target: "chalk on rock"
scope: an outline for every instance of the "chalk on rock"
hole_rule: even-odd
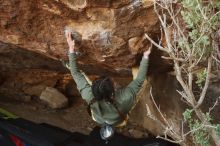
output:
[[[40,99],[48,104],[48,106],[54,109],[62,108],[66,106],[67,106],[68,102],[68,99],[61,93],[56,89],[51,87],[46,87],[46,89],[41,93],[40,98]]]

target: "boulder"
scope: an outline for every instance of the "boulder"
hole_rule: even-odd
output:
[[[68,102],[68,99],[61,93],[56,89],[51,87],[48,87],[41,93],[40,98],[41,100],[48,104],[48,106],[54,109],[62,108],[66,106],[67,106]]]

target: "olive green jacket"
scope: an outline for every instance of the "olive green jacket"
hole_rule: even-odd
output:
[[[135,99],[136,95],[140,89],[145,79],[146,74],[148,67],[148,59],[142,58],[139,69],[137,77],[127,86],[125,88],[115,91],[115,102],[117,106],[121,113],[128,114],[131,109],[135,103]],[[116,125],[120,123],[124,120],[119,114],[115,107],[111,104],[104,101],[98,101],[91,105],[91,111],[93,119],[98,123],[101,124],[107,123],[112,125]],[[71,53],[69,55],[69,62],[71,74],[77,85],[77,89],[78,89],[83,99],[88,103],[94,98],[92,91],[91,86],[88,82],[85,77],[79,70],[77,66],[76,55],[77,54]]]

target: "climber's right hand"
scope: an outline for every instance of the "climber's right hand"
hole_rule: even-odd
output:
[[[69,52],[71,53],[75,53],[76,51],[75,44],[75,42],[76,41],[72,40],[71,36],[71,32],[67,32],[67,36],[65,37],[67,37],[67,41],[69,48]]]

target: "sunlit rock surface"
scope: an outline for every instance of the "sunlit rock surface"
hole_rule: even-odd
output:
[[[82,35],[82,46],[81,51],[84,57],[81,58],[84,63],[89,64],[102,64],[117,69],[125,68],[135,64],[135,58],[137,54],[142,52],[148,45],[148,41],[135,39],[143,36],[145,32],[152,34],[158,32],[157,18],[153,10],[152,1],[130,0],[126,0],[114,1],[110,0],[106,1],[70,0],[53,0],[49,1],[45,0],[40,1],[34,0],[25,1],[19,0],[1,0],[0,11],[1,11],[0,20],[0,41],[7,43],[14,44],[18,46],[44,55],[56,59],[66,58],[67,49],[67,45],[65,40],[63,31],[65,26],[69,26]],[[129,40],[132,40],[132,46],[129,46]]]

